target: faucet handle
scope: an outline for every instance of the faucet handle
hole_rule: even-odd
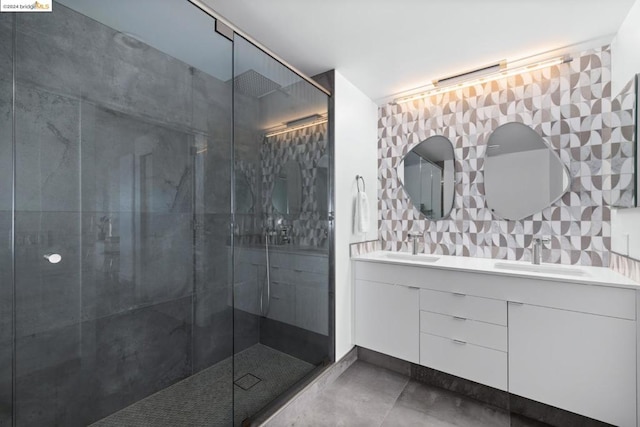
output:
[[[540,243],[547,243],[551,242],[551,238],[549,237],[534,237],[534,239],[533,240]]]
[[[408,233],[408,237],[412,240],[412,251],[413,255],[416,255],[418,252],[418,238],[422,236],[420,234],[416,234]]]

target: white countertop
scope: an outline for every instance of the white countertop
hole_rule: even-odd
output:
[[[498,259],[428,254],[413,255],[403,252],[376,251],[369,253],[352,257],[352,260],[357,261],[383,263],[441,269],[473,272],[497,275],[509,276],[574,283],[611,286],[629,288],[640,288],[640,284],[606,267],[598,267],[574,265],[567,265],[543,263],[539,265],[540,269],[549,271],[523,271],[518,269],[538,268],[529,262],[504,260]],[[403,258],[390,258],[394,254]],[[504,267],[499,269],[496,265]]]
[[[292,253],[298,255],[328,256],[328,249],[311,246],[307,246],[291,244],[280,244],[282,245],[269,244],[269,252],[281,252]],[[238,244],[235,246],[237,250],[253,250],[264,251],[266,246],[262,243],[258,244]],[[226,247],[230,249],[230,245]]]

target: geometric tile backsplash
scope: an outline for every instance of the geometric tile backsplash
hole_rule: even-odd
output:
[[[261,148],[261,168],[262,210],[267,216],[268,223],[281,217],[291,225],[293,244],[321,248],[328,244],[328,224],[326,208],[320,202],[320,198],[328,199],[326,191],[322,194],[318,194],[318,190],[323,188],[318,186],[318,181],[321,177],[320,169],[329,167],[322,164],[323,157],[326,153],[328,128],[326,123],[295,130],[264,139]],[[274,188],[274,180],[281,167],[291,160],[296,161],[300,166],[302,199],[301,210],[299,214],[289,216],[278,213],[274,208],[272,202],[272,195]]]
[[[378,163],[379,177],[378,200],[380,238],[383,250],[409,250],[407,233],[421,233],[424,237],[424,250],[429,253],[517,260],[531,260],[531,240],[537,236],[550,237],[551,241],[543,252],[543,261],[555,263],[608,266],[611,242],[610,215],[612,205],[630,206],[633,192],[634,87],[631,81],[618,96],[612,99],[609,45],[575,54],[571,62],[402,104],[389,103],[378,108]],[[514,221],[496,218],[486,204],[484,182],[484,161],[488,138],[497,127],[509,122],[519,122],[529,126],[545,139],[571,172],[570,190],[550,206],[522,220]],[[455,155],[455,194],[453,208],[448,218],[433,221],[426,218],[414,207],[401,184],[396,169],[404,155],[416,145],[432,135],[443,135],[453,142]]]

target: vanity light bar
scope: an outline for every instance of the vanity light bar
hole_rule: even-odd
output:
[[[500,62],[457,74],[432,81],[432,83],[435,88],[454,85],[461,82],[465,82],[474,79],[473,80],[505,70],[507,66],[506,60],[499,61]]]
[[[292,126],[286,126],[277,130],[274,130],[265,134],[267,138],[298,130],[314,126],[328,122],[328,116],[324,115],[310,122],[305,123],[300,125]]]
[[[538,62],[536,63],[511,68],[507,67],[500,71],[484,76],[463,81],[457,84],[439,87],[433,86],[429,89],[425,91],[411,95],[394,99],[393,103],[400,104],[424,98],[430,96],[465,88],[476,85],[516,75],[570,62],[572,58],[567,56],[563,56]]]

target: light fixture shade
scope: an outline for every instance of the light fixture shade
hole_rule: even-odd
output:
[[[506,60],[501,60],[503,61],[477,68],[473,70],[467,71],[432,81],[435,88],[445,87],[468,81],[473,80],[502,71],[506,68],[507,64]]]

